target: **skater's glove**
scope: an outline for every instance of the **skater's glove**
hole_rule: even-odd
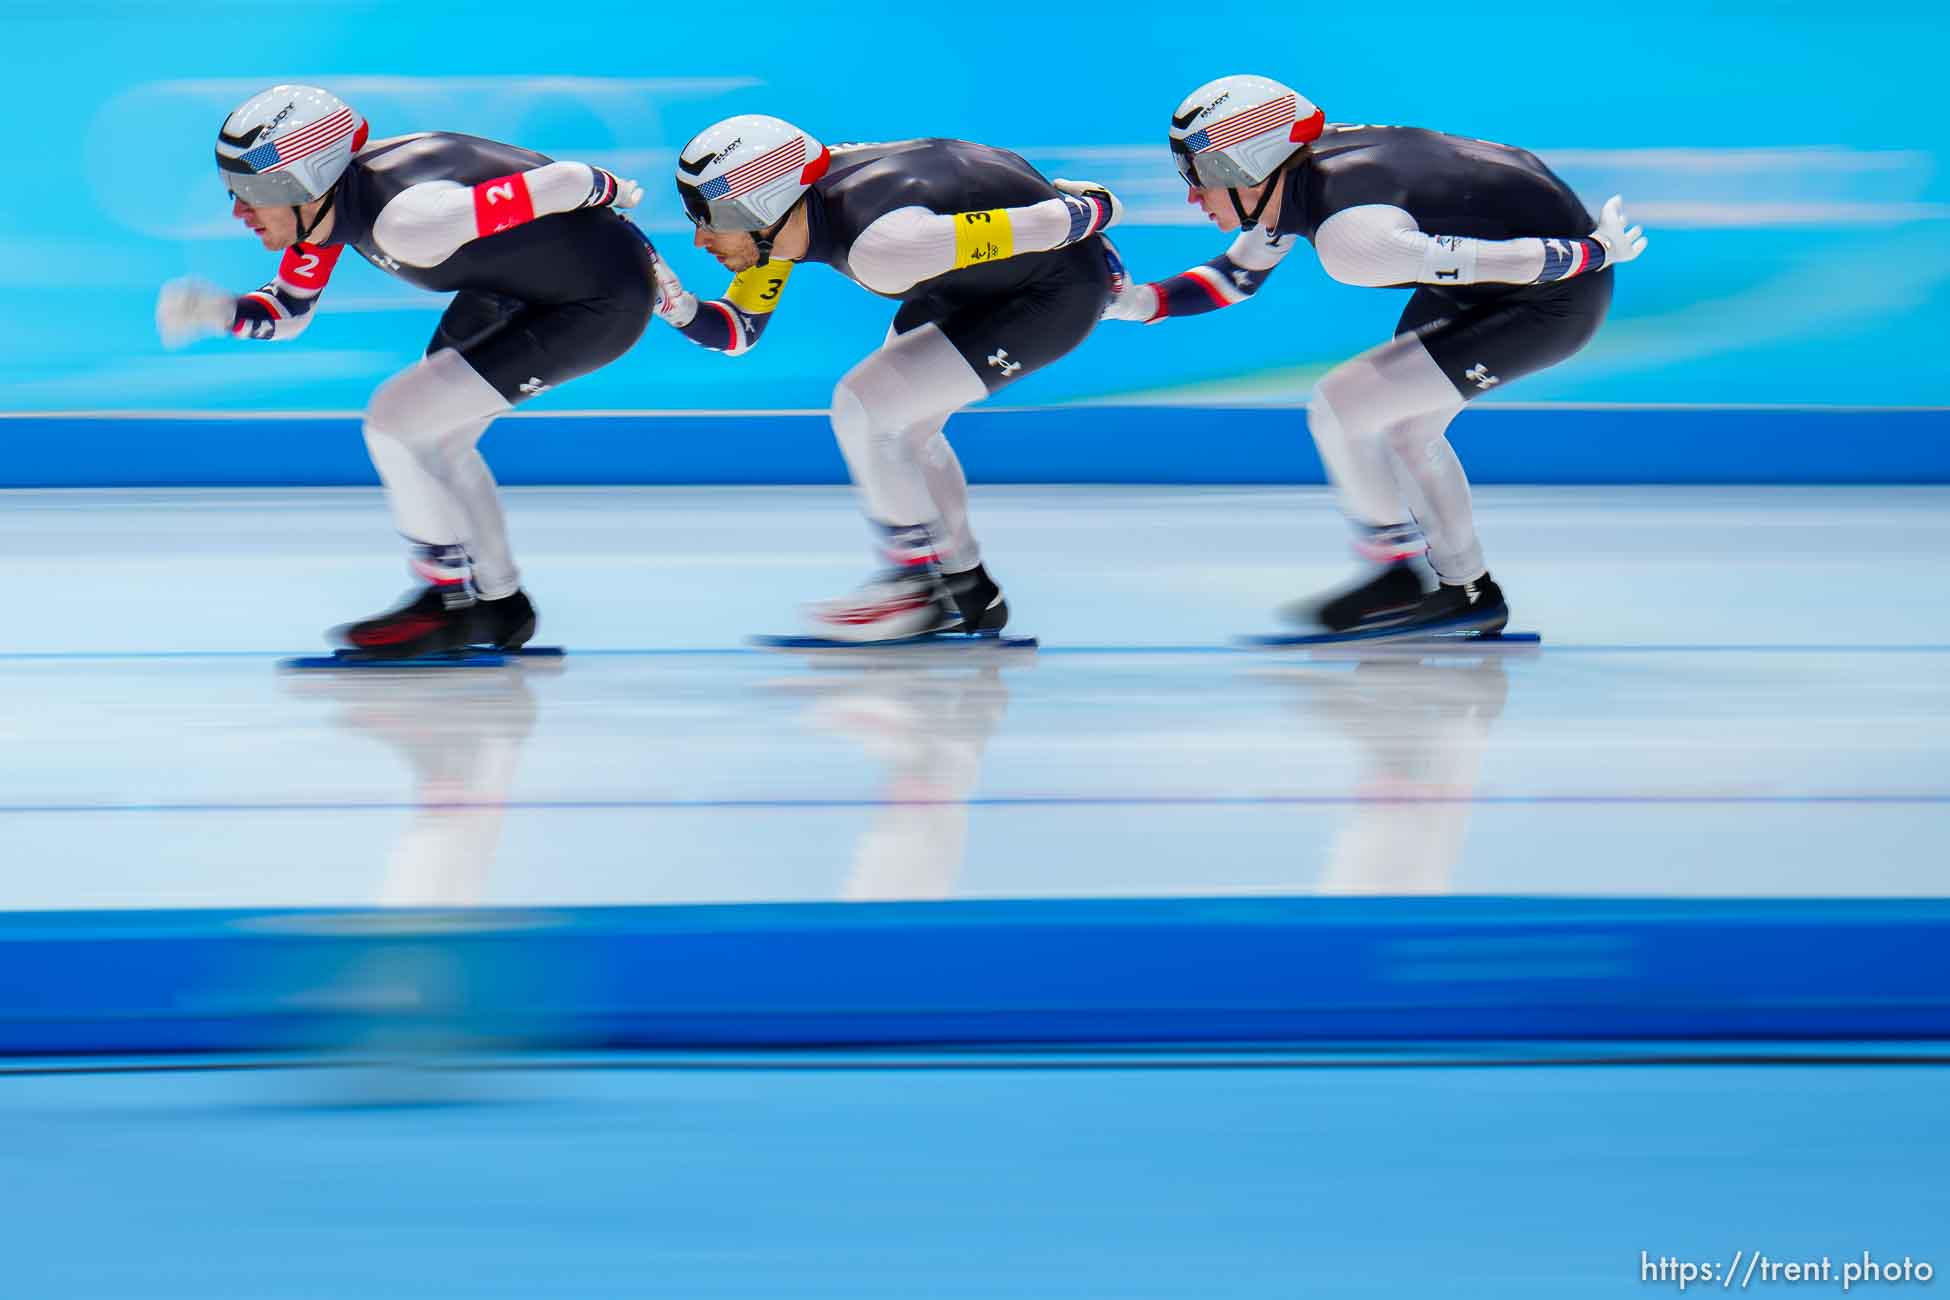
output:
[[[1158,315],[1158,286],[1135,283],[1123,265],[1123,259],[1110,240],[1102,240],[1104,247],[1104,267],[1110,271],[1110,298],[1104,299],[1104,310],[1098,314],[1098,320],[1142,320],[1147,323]]]
[[[1100,240],[1110,278],[1109,295],[1100,319],[1148,320],[1155,314],[1156,294],[1153,286],[1134,283],[1125,266],[1118,251],[1108,238]]]
[[[657,288],[657,299],[654,310],[665,323],[679,329],[689,325],[695,317],[698,309],[698,299],[683,287],[682,282],[661,255],[654,257],[654,271]]]
[[[181,348],[201,338],[229,333],[236,318],[236,296],[209,283],[190,278],[183,278],[169,282],[161,288],[156,307],[156,323],[162,342],[170,349]]]
[[[584,206],[607,206],[619,209],[634,208],[643,198],[643,189],[635,181],[620,177],[602,168],[590,165],[593,176],[592,191]]]
[[[1101,319],[1136,321],[1142,323],[1151,323],[1158,318],[1158,290],[1156,285],[1148,283],[1140,284],[1127,283],[1122,290],[1110,299],[1102,314]]]
[[[1607,265],[1614,265],[1634,260],[1643,253],[1648,242],[1641,226],[1628,226],[1622,196],[1615,195],[1603,205],[1597,227],[1590,237],[1604,247]]]
[[[1057,178],[1050,183],[1064,195],[1096,205],[1098,211],[1089,217],[1087,228],[1070,240],[1072,243],[1118,224],[1124,216],[1123,204],[1112,192],[1098,183]]]

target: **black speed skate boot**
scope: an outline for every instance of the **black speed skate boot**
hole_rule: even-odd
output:
[[[1372,577],[1325,599],[1292,603],[1282,609],[1282,615],[1287,621],[1336,633],[1376,630],[1401,624],[1414,617],[1427,596],[1419,561],[1401,560],[1387,565]]]
[[[1007,625],[1009,610],[1000,589],[981,564],[963,572],[941,575],[941,581],[959,618],[959,626],[951,629],[964,632],[998,632]]]
[[[476,594],[472,622],[473,644],[499,650],[517,650],[526,645],[536,632],[537,612],[524,591],[518,589],[504,597],[489,599]]]
[[[504,599],[480,600],[466,583],[428,584],[390,611],[335,629],[333,634],[358,657],[372,659],[411,659],[453,654],[474,646],[514,649],[524,645],[534,633],[536,617],[531,601],[519,590]]]
[[[1498,584],[1485,572],[1481,577],[1465,582],[1441,581],[1434,591],[1426,595],[1402,627],[1412,629],[1425,627],[1432,633],[1475,632],[1486,636],[1500,633],[1509,621],[1509,608]]]

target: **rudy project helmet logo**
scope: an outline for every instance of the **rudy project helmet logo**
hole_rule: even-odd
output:
[[[1182,130],[1196,120],[1211,113],[1231,98],[1231,91],[1219,95],[1209,103],[1194,108],[1182,115],[1174,114],[1171,119],[1173,128]]]

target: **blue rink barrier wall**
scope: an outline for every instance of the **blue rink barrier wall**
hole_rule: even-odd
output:
[[[550,1050],[1316,1044],[1513,1042],[1950,1040],[1950,900],[1628,900],[1262,898],[641,907],[552,910],[11,913],[0,917],[0,1054],[321,1051],[421,1047]]]
[[[1474,481],[1487,484],[1913,484],[1950,482],[1950,408],[1491,406],[1464,411],[1450,431]],[[1314,484],[1325,481],[1300,408],[1278,407],[1075,406],[968,411],[954,420],[953,439],[971,480],[980,483]],[[340,414],[123,414],[25,415],[0,418],[0,485],[7,488],[358,485],[375,483],[355,416]],[[823,412],[643,412],[513,414],[492,429],[484,445],[499,479],[506,484],[833,484],[846,478]]]

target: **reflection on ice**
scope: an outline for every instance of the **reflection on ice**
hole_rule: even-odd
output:
[[[810,726],[855,742],[883,768],[884,774],[871,824],[861,835],[840,894],[852,900],[945,898],[954,895],[967,850],[969,801],[979,784],[984,750],[1005,719],[1010,697],[1002,666],[993,661],[972,666],[906,667],[841,662],[802,676],[764,681],[759,688],[808,697],[804,720]],[[1034,663],[1019,655],[1010,657],[1012,666],[1027,667]]]
[[[1461,856],[1490,730],[1501,715],[1511,686],[1505,655],[1494,653],[1482,656],[1460,654],[1414,659],[1402,656],[1368,658],[1348,668],[1265,668],[1254,674],[1289,688],[1291,711],[1308,724],[1336,729],[1356,749],[1363,765],[1343,828],[1336,833],[1317,888],[1325,894],[1435,894],[1452,892],[1454,866]]]

